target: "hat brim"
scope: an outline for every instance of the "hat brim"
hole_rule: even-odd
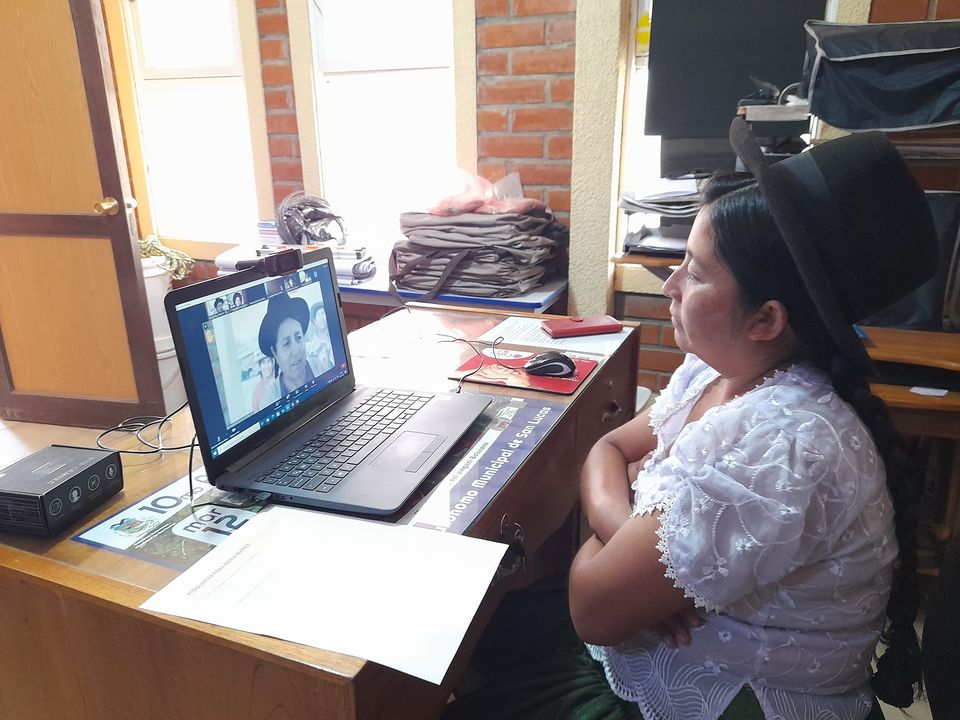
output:
[[[729,139],[732,147],[748,171],[754,176],[786,245],[828,332],[842,355],[864,370],[870,371],[873,367],[863,343],[851,324],[845,318],[816,249],[812,229],[805,224],[788,189],[782,181],[775,166],[768,162],[745,120],[737,116],[730,126]]]

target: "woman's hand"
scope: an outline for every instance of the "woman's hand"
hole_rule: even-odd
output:
[[[653,629],[659,634],[661,641],[671,649],[675,649],[681,645],[689,645],[692,639],[689,629],[701,627],[706,621],[699,614],[694,606],[691,605],[655,624]]]
[[[639,460],[629,463],[627,467],[627,473],[628,479],[631,484],[635,481],[639,473],[643,468],[644,466],[653,455],[654,451],[649,451],[644,457]]]

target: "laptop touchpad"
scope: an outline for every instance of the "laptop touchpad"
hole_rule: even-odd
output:
[[[443,436],[424,433],[407,431],[402,433],[390,446],[373,461],[372,465],[388,466],[397,469],[403,469],[409,472],[416,472],[442,443]]]

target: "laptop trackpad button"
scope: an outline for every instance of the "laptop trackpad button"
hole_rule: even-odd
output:
[[[373,461],[372,465],[386,465],[397,469],[402,468],[409,472],[414,472],[432,455],[434,450],[441,445],[443,437],[438,435],[408,431],[403,433]]]

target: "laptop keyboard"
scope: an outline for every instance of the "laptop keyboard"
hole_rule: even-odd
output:
[[[297,488],[322,493],[329,492],[341,482],[371,453],[396,432],[434,396],[430,394],[387,390],[378,390],[358,406],[306,442],[300,449],[257,479],[261,483]]]

